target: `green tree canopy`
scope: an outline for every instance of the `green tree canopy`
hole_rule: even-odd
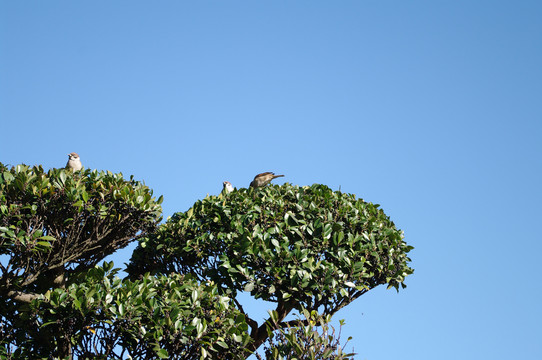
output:
[[[316,359],[348,359],[351,355],[343,353],[327,323],[336,312],[376,286],[385,285],[398,289],[404,286],[405,277],[412,273],[407,254],[413,248],[405,243],[402,233],[378,206],[321,185],[300,187],[288,184],[254,189],[242,189],[197,201],[188,211],[177,213],[160,226],[162,198],[156,199],[145,184],[118,174],[88,170],[76,171],[19,165],[9,168],[0,164],[0,359],[27,358],[95,359],[154,358],[245,359],[263,344],[266,355],[276,359],[296,359],[303,355]],[[246,313],[238,298],[240,291],[275,304],[267,320],[260,324]],[[121,279],[111,263],[98,264],[107,256],[132,241],[140,241],[127,268],[129,278]],[[293,310],[305,316],[294,320],[286,320]]]
[[[27,309],[20,306],[42,298],[48,290],[64,287],[79,274],[93,267],[106,256],[137,238],[153,231],[161,218],[161,199],[152,198],[152,191],[142,183],[132,179],[124,179],[122,175],[88,170],[75,172],[63,169],[53,169],[46,172],[41,166],[29,167],[21,164],[10,168],[0,163],[0,255],[2,259],[0,266],[0,310],[2,325],[8,324],[12,331],[10,336],[25,342],[32,332],[32,323],[25,322],[20,315]]]
[[[213,283],[201,284],[189,276],[174,274],[167,276],[145,276],[139,280],[131,281],[115,276],[118,269],[112,269],[112,263],[104,263],[103,267],[96,267],[81,275],[81,281],[75,281],[66,289],[56,289],[45,294],[45,301],[34,301],[30,307],[34,309],[27,319],[40,325],[41,334],[70,330],[69,336],[74,344],[72,353],[80,359],[125,359],[127,355],[135,359],[165,358],[170,359],[196,359],[203,355],[216,359],[229,359],[238,358],[244,354],[244,346],[250,339],[244,317],[231,303],[229,298],[218,294],[218,287]],[[51,344],[35,341],[32,347],[26,346],[21,356],[28,358],[38,354],[47,357]]]
[[[284,320],[291,310],[312,310],[331,315],[374,287],[384,284],[397,289],[404,285],[405,277],[414,271],[408,266],[408,253],[412,248],[403,241],[403,234],[377,205],[358,199],[353,195],[335,191],[322,184],[302,187],[285,184],[256,189],[243,189],[218,196],[209,196],[197,202],[188,211],[174,215],[154,233],[141,239],[128,268],[131,277],[147,272],[165,274],[177,273],[190,274],[202,282],[211,281],[219,285],[222,292],[235,298],[239,291],[249,292],[255,298],[274,302],[278,323]],[[254,350],[268,338],[267,328],[271,321],[261,324],[246,316],[252,330],[251,335],[254,341],[251,346]]]

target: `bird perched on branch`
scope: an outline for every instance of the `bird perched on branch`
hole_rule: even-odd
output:
[[[230,193],[234,190],[234,188],[230,182],[228,181],[224,181],[223,184],[223,191],[227,191],[225,192]]]
[[[255,176],[253,181],[250,183],[250,187],[256,188],[265,186],[270,183],[273,179],[280,177],[284,177],[284,175],[276,175],[272,172],[265,172],[259,174]]]
[[[73,152],[69,154],[68,153],[69,159],[66,165],[66,169],[71,169],[74,171],[76,171],[81,170],[82,166],[79,155],[77,153]]]

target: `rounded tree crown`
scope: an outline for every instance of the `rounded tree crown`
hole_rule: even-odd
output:
[[[221,285],[225,292],[247,291],[255,297],[274,302],[285,302],[314,309],[321,307],[332,309],[343,306],[371,288],[384,284],[397,289],[404,284],[405,277],[414,271],[408,266],[408,253],[412,248],[403,239],[403,234],[377,205],[358,199],[354,195],[332,190],[325,185],[299,186],[285,184],[256,189],[242,189],[197,201],[189,211],[175,214],[153,234],[141,239],[128,268],[132,277],[145,272],[193,274],[203,281],[211,280]]]

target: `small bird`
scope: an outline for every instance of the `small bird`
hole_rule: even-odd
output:
[[[256,188],[265,186],[270,183],[273,179],[280,177],[284,177],[284,175],[276,175],[272,172],[265,172],[259,174],[255,176],[253,181],[250,183],[250,187]]]
[[[230,182],[228,181],[224,181],[223,184],[223,192],[224,190],[228,193],[231,193],[234,189],[234,188]]]
[[[76,171],[81,170],[82,166],[79,155],[77,153],[73,152],[69,154],[68,153],[69,159],[66,165],[66,169],[71,169],[74,171]]]

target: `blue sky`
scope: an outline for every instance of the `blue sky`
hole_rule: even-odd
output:
[[[228,180],[238,187],[246,187],[256,173],[269,170],[287,175],[275,182],[303,185],[321,183],[381,205],[415,248],[411,255],[415,274],[407,279],[408,288],[398,294],[393,290],[374,289],[336,315],[347,320],[342,337],[354,336],[347,349],[354,347],[359,359],[542,359],[542,286],[540,282],[542,171],[542,4],[538,1],[195,1],[132,1],[32,1],[0,1],[0,161],[7,164],[41,164],[46,168],[65,166],[68,152],[77,151],[86,167],[134,175],[164,197],[164,216],[188,209],[199,198],[220,192],[222,181]],[[129,260],[133,245],[112,257],[119,266]],[[260,312],[266,305],[252,305],[251,311]]]

